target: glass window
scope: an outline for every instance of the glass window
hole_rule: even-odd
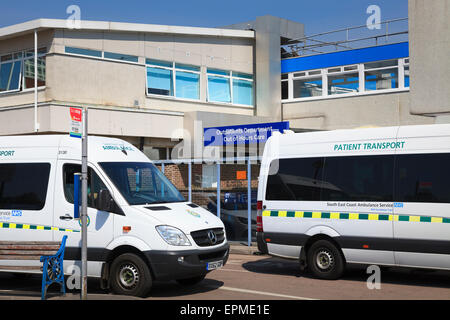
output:
[[[394,68],[390,69],[385,69],[369,71],[365,71],[365,90],[370,91],[376,90],[391,89],[398,88],[398,68]]]
[[[164,67],[171,68],[173,67],[173,63],[172,62],[156,60],[148,59],[146,59],[146,64],[155,66],[159,66]]]
[[[332,76],[328,76],[328,95],[342,94],[351,93],[355,93],[359,91],[359,75],[356,71],[356,73],[346,73]]]
[[[387,67],[398,66],[398,60],[394,59],[396,60],[392,60],[380,61],[372,62],[364,64],[364,68],[367,70],[368,69],[385,68]]]
[[[0,92],[4,91],[19,90],[21,77],[20,78],[21,70],[21,61],[17,61],[13,62],[5,63],[0,64]]]
[[[230,103],[231,101],[230,82],[230,78],[224,77],[213,76],[209,75],[208,78],[208,100],[212,102],[219,102]],[[210,71],[208,69],[208,74]]]
[[[24,89],[31,88],[35,87],[34,86],[34,58],[30,58],[32,59],[28,59],[24,60]],[[46,82],[45,80],[46,78],[46,61],[45,56],[43,57],[38,57],[38,78],[37,76],[38,87],[43,86],[45,86]]]
[[[65,197],[68,202],[72,204],[74,203],[74,173],[81,173],[81,166],[76,164],[65,164],[63,167],[63,179],[64,191]],[[88,168],[88,206],[92,208],[97,208],[97,202],[99,194],[101,189],[107,189],[106,185],[102,181],[92,168]]]
[[[398,155],[396,164],[397,172],[396,192],[395,201],[402,202],[427,202],[450,203],[450,168],[448,164],[450,160],[450,153],[442,153],[440,154],[418,154]]]
[[[269,173],[276,171],[276,173],[268,176],[266,192],[266,200],[289,200],[294,201],[298,200],[311,201],[320,201],[320,191],[322,186],[323,158],[298,158],[296,159],[281,159],[272,161]]]
[[[406,87],[410,87],[410,71],[409,66],[405,66],[404,69],[404,86]]]
[[[175,68],[177,69],[181,69],[189,71],[193,71],[200,72],[200,67],[196,66],[188,65],[183,64],[175,63]]]
[[[173,96],[173,89],[172,70],[153,67],[147,67],[147,76],[148,94],[156,94],[160,95]]]
[[[394,156],[359,156],[337,157],[330,157],[325,159],[323,186],[321,198],[322,201],[393,201],[393,184]]]
[[[287,99],[289,98],[288,93],[288,81],[282,81],[281,84],[281,91],[282,99]]]
[[[95,57],[102,57],[102,52],[100,51],[95,50],[78,48],[72,47],[67,47],[66,45],[65,50],[65,52],[68,53],[83,55]]]
[[[295,98],[302,98],[307,97],[322,96],[322,78],[309,78],[307,79],[294,79],[293,84],[293,91],[294,89],[293,96]]]
[[[121,54],[117,53],[108,52],[104,52],[104,58],[117,60],[133,62],[137,63],[138,62],[138,58],[137,56]]]
[[[237,104],[248,105],[253,105],[253,82],[239,79],[233,79],[233,103]]]
[[[21,164],[0,164],[0,209],[39,210],[43,209],[45,205],[50,171],[50,163],[26,163]]]
[[[176,97],[192,99],[199,99],[200,77],[198,73],[187,72],[176,70]]]
[[[99,164],[115,185],[119,191],[130,205],[140,205],[173,202],[184,202],[185,200],[179,192],[166,177],[162,174],[160,170],[150,163],[142,162],[104,162]]]

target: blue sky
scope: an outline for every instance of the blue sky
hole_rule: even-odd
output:
[[[3,4],[0,13],[0,27],[14,24],[38,18],[56,18],[63,19],[67,18],[66,8],[73,3],[81,8],[81,19],[86,20],[97,20],[176,25],[207,27],[215,27],[252,20],[256,17],[268,14],[300,22],[305,24],[305,33],[310,35],[316,33],[351,26],[364,25],[368,17],[366,10],[369,5],[378,5],[381,9],[381,20],[408,17],[408,0],[321,0],[316,1],[306,0],[144,0],[39,0],[22,0],[20,1],[8,1],[7,5]]]

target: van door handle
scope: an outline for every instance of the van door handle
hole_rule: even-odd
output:
[[[71,220],[74,218],[68,214],[67,214],[63,216],[58,217],[62,220]]]

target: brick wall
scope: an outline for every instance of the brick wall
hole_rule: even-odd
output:
[[[224,192],[247,192],[247,179],[237,180],[237,171],[247,171],[247,164],[223,164],[220,169],[221,173],[221,190],[222,200]],[[203,173],[202,168],[203,164],[192,164],[192,201],[200,205],[206,207],[209,201],[209,197],[216,197],[217,191],[215,187],[207,188],[202,188]],[[188,196],[188,164],[182,164],[178,165],[174,164],[165,164],[165,175],[183,195],[187,200]],[[260,165],[256,164],[251,166],[251,187],[253,190],[257,189]],[[161,168],[160,164],[157,168]],[[247,174],[245,172],[245,179]]]

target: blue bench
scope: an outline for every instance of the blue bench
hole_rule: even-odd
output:
[[[31,266],[23,265],[19,266],[5,265],[0,265],[0,270],[19,271],[33,271],[38,270],[42,271],[42,276],[41,299],[45,300],[48,287],[54,283],[59,283],[61,287],[61,293],[65,295],[64,267],[63,265],[65,246],[67,238],[65,234],[61,242],[35,241],[26,242],[0,241],[0,260],[38,260],[43,263],[42,266]]]

